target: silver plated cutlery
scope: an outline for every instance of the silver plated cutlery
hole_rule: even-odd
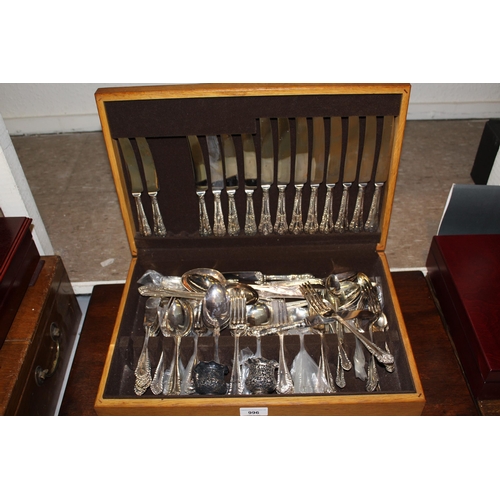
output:
[[[205,163],[202,150],[197,136],[192,135],[187,137],[191,156],[195,180],[196,191],[199,201],[199,234],[202,236],[210,236],[212,231],[207,211],[205,199],[205,195],[208,188],[208,181]]]
[[[136,206],[138,219],[139,231],[142,236],[151,236],[152,232],[147,219],[141,199],[141,196],[144,189],[136,157],[130,141],[128,138],[119,138],[118,140],[129,175],[130,178],[132,195],[134,198]]]
[[[235,200],[235,194],[238,187],[238,168],[236,156],[236,152],[232,136],[228,134],[221,135],[223,153],[224,151],[225,178],[226,192],[228,196],[228,224],[227,231],[230,236],[237,236],[240,232],[240,228]]]
[[[261,176],[262,202],[262,206],[260,220],[258,228],[259,232],[264,235],[270,235],[273,231],[273,226],[271,220],[269,193],[271,187],[274,181],[274,154],[271,122],[269,118],[260,118],[261,154]]]
[[[257,187],[258,178],[257,171],[257,163],[254,140],[252,134],[241,134],[243,150],[244,170],[245,180],[246,210],[244,232],[245,235],[253,236],[257,234],[257,228],[254,209],[253,194]]]
[[[308,128],[307,118],[303,117],[299,117],[295,119],[296,125],[296,142],[295,165],[294,180],[295,192],[291,223],[290,222],[289,231],[294,234],[298,234],[302,233],[304,228],[302,210],[302,194],[304,185],[307,181],[308,171],[309,147]]]
[[[275,221],[274,230],[277,234],[282,235],[288,233],[288,227],[286,211],[286,204],[285,191],[287,186],[290,182],[291,174],[291,151],[290,124],[288,118],[278,118],[278,168],[277,172],[278,200],[277,212]]]
[[[347,146],[343,176],[343,189],[340,207],[338,217],[334,227],[335,231],[341,233],[349,229],[348,213],[349,203],[349,190],[356,178],[358,161],[358,154],[360,130],[359,129],[359,116],[350,116],[348,124],[348,131]]]
[[[211,184],[212,188],[212,193],[214,197],[214,215],[213,234],[216,236],[221,237],[226,234],[226,229],[222,207],[221,198],[221,193],[224,186],[224,176],[221,150],[217,136],[212,135],[206,136],[209,159]]]
[[[313,117],[313,139],[311,165],[310,180],[310,186],[311,190],[308,213],[304,229],[306,233],[311,234],[316,233],[319,229],[317,212],[318,198],[318,189],[323,180],[325,163],[325,138],[324,117]]]

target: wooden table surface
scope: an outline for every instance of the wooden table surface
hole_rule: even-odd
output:
[[[392,273],[393,279],[423,387],[426,399],[423,415],[481,415],[469,391],[453,348],[445,329],[425,277],[419,270]],[[86,416],[95,415],[94,404],[124,285],[97,285],[93,291],[59,415],[75,415]]]

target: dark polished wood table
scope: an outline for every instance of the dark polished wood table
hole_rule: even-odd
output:
[[[451,342],[445,329],[425,276],[419,271],[392,272],[394,283],[420,376],[426,399],[423,415],[477,415],[481,414],[469,391]],[[93,291],[59,414],[65,416],[73,415],[86,416],[95,415],[94,405],[124,285],[97,285]]]

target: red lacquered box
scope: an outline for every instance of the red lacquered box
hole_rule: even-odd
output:
[[[24,217],[0,217],[0,347],[2,346],[27,289],[39,261],[39,254],[32,236],[30,227],[32,220]]]
[[[500,235],[494,234],[484,235],[458,235],[434,236],[427,261],[428,276],[433,287],[472,393],[477,400],[500,400]]]

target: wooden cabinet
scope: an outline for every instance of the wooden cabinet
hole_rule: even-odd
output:
[[[41,268],[35,282],[27,291],[0,352],[0,415],[54,415],[62,388],[76,338],[81,317],[81,311],[61,258],[57,256],[41,257]]]

